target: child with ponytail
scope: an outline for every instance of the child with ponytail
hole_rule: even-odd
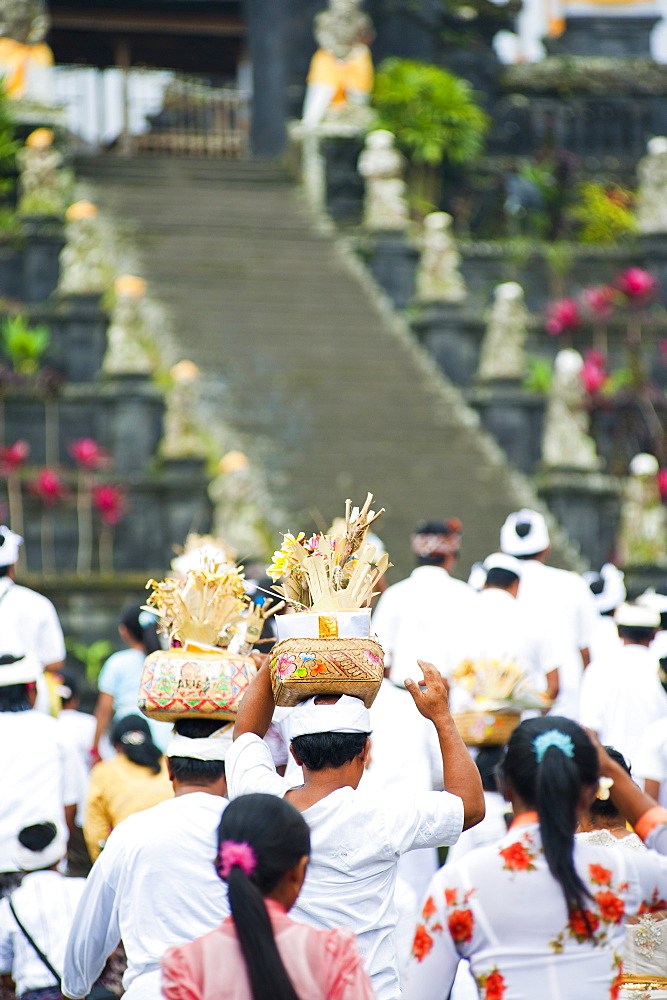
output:
[[[300,812],[284,800],[272,795],[250,794],[234,799],[223,813],[219,829],[219,850],[215,865],[219,875],[227,884],[231,915],[217,929],[191,943],[170,948],[162,958],[163,993],[167,1000],[373,1000],[373,993],[352,933],[347,930],[317,930],[292,921],[286,914],[299,896],[310,852],[310,831]]]
[[[630,915],[664,908],[667,897],[667,860],[650,851],[633,851],[575,840],[575,829],[599,790],[598,752],[585,731],[569,719],[550,716],[527,720],[516,729],[508,745],[500,776],[504,794],[512,805],[515,819],[507,835],[496,845],[479,848],[436,873],[432,881],[418,923],[405,993],[412,1000],[440,1000],[448,994],[461,958],[468,960],[482,1000],[607,1000],[618,995],[623,984],[622,963],[625,921]]]

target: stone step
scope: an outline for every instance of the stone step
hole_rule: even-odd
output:
[[[155,297],[164,301],[171,313],[180,352],[202,367],[206,413],[214,431],[217,419],[231,420],[251,440],[245,447],[263,463],[277,507],[288,512],[291,529],[326,525],[342,508],[347,495],[359,501],[370,488],[387,511],[379,527],[399,574],[409,570],[408,537],[419,519],[459,514],[466,525],[461,570],[497,547],[499,527],[507,513],[531,497],[529,485],[512,474],[499,452],[490,444],[460,396],[435,370],[415,342],[393,333],[363,287],[347,269],[330,234],[319,229],[300,195],[280,168],[268,164],[149,157],[133,159],[105,156],[79,162],[79,171],[96,186],[98,202],[118,218],[143,256],[143,272]]]

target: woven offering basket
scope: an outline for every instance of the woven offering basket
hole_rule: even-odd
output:
[[[458,731],[466,745],[475,747],[506,744],[521,719],[521,713],[517,711],[481,711],[472,710],[453,714],[453,718]]]
[[[368,638],[312,638],[308,639],[286,639],[276,644],[271,653],[271,676],[273,692],[276,706],[293,706],[303,700],[316,695],[330,694],[355,696],[363,700],[366,707],[370,707],[376,696],[383,678],[384,656],[382,648],[377,642]]]
[[[206,652],[173,649],[166,651],[156,651],[146,658],[141,681],[138,702],[139,709],[149,718],[162,721],[175,721],[186,718],[201,718],[231,720],[235,718],[240,702],[258,668],[252,658],[231,654],[225,650]]]

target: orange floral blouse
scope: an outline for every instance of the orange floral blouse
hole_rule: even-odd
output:
[[[568,912],[561,889],[548,870],[541,844],[539,824],[530,817],[529,823],[518,819],[500,844],[476,849],[455,863],[439,870],[431,881],[416,930],[405,993],[412,1000],[443,1000],[448,996],[461,958],[468,959],[482,1000],[613,1000],[619,993],[626,916],[667,907],[667,859],[651,851],[635,852],[577,841],[574,848],[575,865],[590,894],[583,908]]]

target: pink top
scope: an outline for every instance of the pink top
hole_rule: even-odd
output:
[[[352,932],[346,929],[318,930],[291,920],[277,901],[267,899],[266,904],[271,920],[278,950],[300,1000],[374,1000],[374,995]],[[217,929],[189,943],[168,949],[162,959],[162,991],[167,1000],[253,1000],[244,958],[239,946],[232,918],[228,917]]]

